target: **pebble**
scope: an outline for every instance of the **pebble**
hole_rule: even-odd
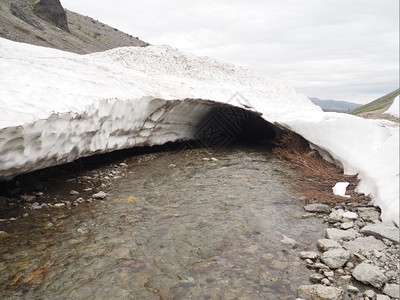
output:
[[[325,278],[324,275],[316,273],[314,274],[312,274],[309,279],[311,283],[318,283]]]
[[[354,222],[344,222],[346,223],[342,223],[340,227],[342,229],[346,230],[354,227]]]
[[[68,193],[71,195],[79,195],[79,192],[74,190],[72,190]]]
[[[321,280],[321,283],[326,286],[332,285],[331,284],[331,283],[329,279],[325,278]]]
[[[26,218],[30,215],[28,213],[24,213],[23,216],[23,218]]]
[[[54,204],[54,207],[58,208],[65,207],[66,204],[64,203],[56,203],[58,204]]]

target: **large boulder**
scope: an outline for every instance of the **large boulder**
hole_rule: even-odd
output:
[[[352,276],[357,280],[366,284],[370,284],[375,287],[377,288],[381,288],[388,280],[388,279],[378,267],[367,263],[362,263],[358,265],[357,265],[354,270]]]
[[[70,32],[68,26],[67,18],[66,13],[59,0],[35,0],[34,3],[34,11],[35,15],[65,31]]]

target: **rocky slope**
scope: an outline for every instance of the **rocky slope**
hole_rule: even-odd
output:
[[[146,46],[149,44],[136,37],[129,35],[89,17],[78,14],[65,9],[65,17],[62,13],[62,7],[58,4],[58,0],[25,1],[21,0],[0,0],[0,37],[6,38],[14,41],[27,43],[40,46],[49,47],[81,54],[97,52],[119,47],[128,46],[136,46],[141,47]]]

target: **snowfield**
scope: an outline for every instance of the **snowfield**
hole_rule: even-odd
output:
[[[392,104],[386,112],[385,110],[385,114],[388,114],[393,116],[399,118],[399,96],[396,96]]]
[[[19,174],[71,161],[80,157],[136,146],[164,144],[169,141],[192,139],[197,125],[210,111],[216,103],[225,103],[261,113],[264,119],[302,135],[326,158],[343,167],[345,173],[358,174],[361,180],[358,191],[371,195],[376,205],[381,206],[383,220],[399,223],[399,130],[397,124],[381,120],[368,120],[344,114],[325,113],[302,94],[280,82],[263,77],[245,68],[219,62],[211,58],[195,56],[167,46],[153,46],[142,48],[120,48],[100,53],[81,55],[14,42],[0,38],[0,180],[7,180]],[[238,94],[244,97],[231,97]]]

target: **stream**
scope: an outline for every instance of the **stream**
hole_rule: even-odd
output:
[[[315,250],[315,241],[323,236],[325,226],[319,218],[302,219],[304,204],[282,178],[293,171],[275,158],[269,147],[237,145],[214,152],[198,149],[162,153],[152,160],[127,161],[128,172],[107,190],[107,199],[70,208],[50,208],[29,212],[30,216],[13,223],[7,222],[0,223],[0,229],[11,235],[0,240],[0,298],[9,299],[295,299],[298,285],[308,284],[311,272],[298,257],[299,250]],[[295,250],[281,244],[282,233],[300,243]]]

